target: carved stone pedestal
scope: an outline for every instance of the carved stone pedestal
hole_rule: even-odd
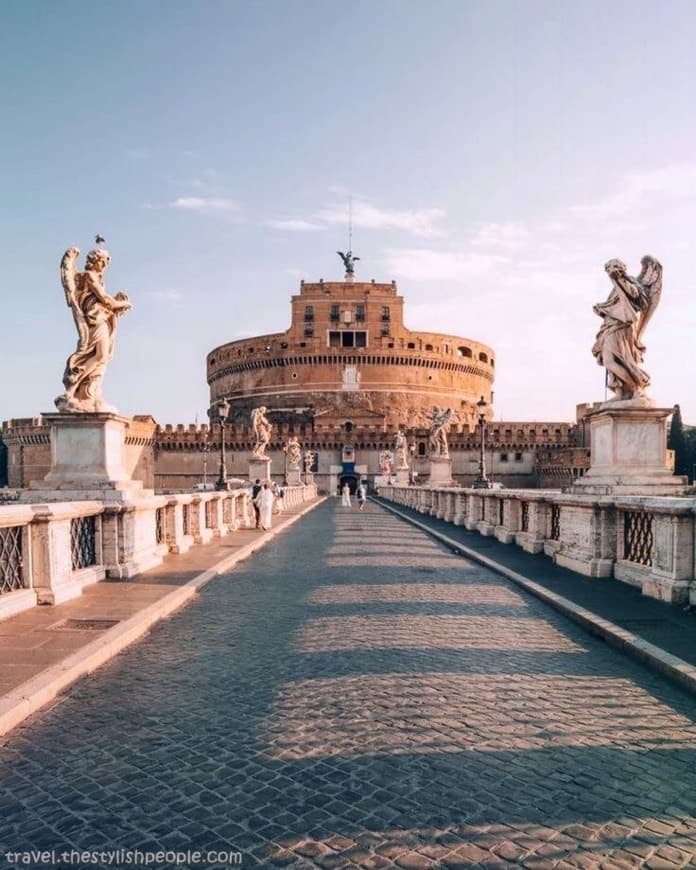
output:
[[[570,489],[572,493],[592,495],[623,494],[660,495],[677,495],[686,485],[686,478],[675,476],[666,464],[666,419],[673,409],[651,408],[646,400],[633,400],[622,402],[607,402],[590,415],[591,439],[591,467]]]
[[[409,483],[409,469],[408,468],[404,469],[397,469],[395,473],[395,481],[397,486],[407,486]]]
[[[43,480],[31,482],[29,490],[22,498],[26,501],[66,501],[88,499],[107,501],[118,501],[152,494],[144,489],[141,481],[133,481],[125,466],[125,442],[130,419],[114,413],[56,413],[42,415],[50,426],[51,454],[51,469]]]
[[[452,472],[452,459],[444,457],[430,457],[430,473],[428,483],[429,486],[434,487],[451,485],[453,483]]]
[[[249,460],[249,479],[252,483],[259,479],[262,484],[270,479],[271,459],[270,457],[261,458],[251,457]]]
[[[299,468],[289,468],[287,472],[287,486],[298,486],[302,485],[301,477],[301,473]]]

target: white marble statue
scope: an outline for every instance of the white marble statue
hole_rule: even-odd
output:
[[[296,470],[300,468],[302,457],[301,447],[296,436],[291,436],[286,445],[286,449],[288,468],[291,469]]]
[[[395,466],[396,470],[408,470],[407,451],[407,442],[405,434],[400,430],[396,433],[394,446],[395,462]]]
[[[381,475],[389,475],[392,473],[394,456],[391,450],[386,450],[380,451],[379,458],[379,467]]]
[[[443,410],[438,406],[434,406],[431,421],[429,436],[429,443],[431,456],[442,458],[449,458],[449,454],[446,433],[446,428],[453,417],[453,413],[452,409]]]
[[[76,269],[79,248],[71,247],[65,252],[61,261],[61,279],[68,305],[72,311],[78,335],[77,349],[67,360],[63,380],[65,392],[56,398],[55,404],[60,412],[78,413],[83,412],[114,412],[114,408],[107,404],[102,397],[102,385],[105,369],[113,354],[117,318],[132,308],[126,293],[120,292],[113,297],[106,292],[104,284],[104,273],[110,262],[109,252],[100,248],[87,253],[84,272]]]
[[[606,301],[593,306],[593,311],[602,318],[602,325],[597,335],[592,351],[598,363],[607,370],[607,385],[615,394],[614,400],[643,399],[651,378],[642,368],[645,347],[642,342],[642,336],[646,326],[659,302],[662,288],[662,266],[656,259],[650,256],[644,256],[641,261],[641,274],[636,278],[628,275],[626,266],[621,260],[613,259],[606,263],[605,270],[612,281],[612,289]]]
[[[253,457],[257,459],[266,459],[266,448],[270,441],[272,426],[266,416],[266,406],[261,406],[252,410],[251,418],[252,428],[255,438],[255,444],[252,453]]]
[[[310,450],[305,450],[304,455],[305,472],[310,472],[314,463],[315,459],[315,454]]]

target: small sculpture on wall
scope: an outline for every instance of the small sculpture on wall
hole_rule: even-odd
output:
[[[253,457],[257,459],[266,459],[266,448],[270,441],[272,426],[266,415],[266,406],[260,406],[252,411],[251,418],[252,428],[255,439],[255,444],[252,453]]]
[[[446,430],[453,416],[453,411],[449,408],[443,411],[439,406],[435,406],[432,413],[429,437],[429,443],[431,456],[442,458],[449,458],[449,454]]]

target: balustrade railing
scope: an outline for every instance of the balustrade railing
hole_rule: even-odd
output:
[[[393,486],[380,488],[383,497],[423,513],[438,516],[486,535],[494,534],[501,542],[517,545],[531,553],[544,553],[560,565],[593,577],[611,577],[640,587],[644,594],[675,603],[696,605],[696,501],[695,497],[596,496],[545,491],[513,490],[484,494],[477,490],[461,488],[436,489],[425,486]],[[457,504],[455,510],[443,510],[443,505]]]
[[[0,505],[0,619],[36,603],[59,603],[81,593],[83,586],[110,576],[121,578],[133,576],[159,564],[167,551],[175,553],[185,552],[195,543],[207,543],[216,536],[251,524],[250,497],[247,488],[223,492],[181,493],[150,496],[129,504],[93,501]],[[316,486],[285,488],[285,507],[291,509],[316,498]]]

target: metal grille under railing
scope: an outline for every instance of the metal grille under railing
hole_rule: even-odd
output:
[[[643,511],[625,511],[624,516],[624,560],[647,566],[653,566],[653,514]]]
[[[214,505],[212,501],[207,501],[205,504],[205,522],[206,528],[211,529],[213,528],[213,511]]]
[[[0,528],[0,594],[11,592],[24,588],[22,546],[22,526]]]
[[[183,512],[183,531],[184,535],[191,535],[191,508],[189,504],[184,504],[182,514]]]
[[[504,527],[504,500],[500,498],[499,503],[499,525]]]
[[[165,537],[165,532],[164,525],[165,521],[164,512],[164,508],[157,508],[155,512],[156,532],[156,543],[160,544],[164,543]]]
[[[556,541],[560,540],[560,506],[556,504],[551,504],[551,522],[550,539]]]
[[[528,532],[529,528],[529,503],[524,500],[521,504],[521,532]]]
[[[71,546],[72,570],[78,570],[97,564],[96,553],[96,519],[93,515],[89,517],[79,517],[71,519]]]

